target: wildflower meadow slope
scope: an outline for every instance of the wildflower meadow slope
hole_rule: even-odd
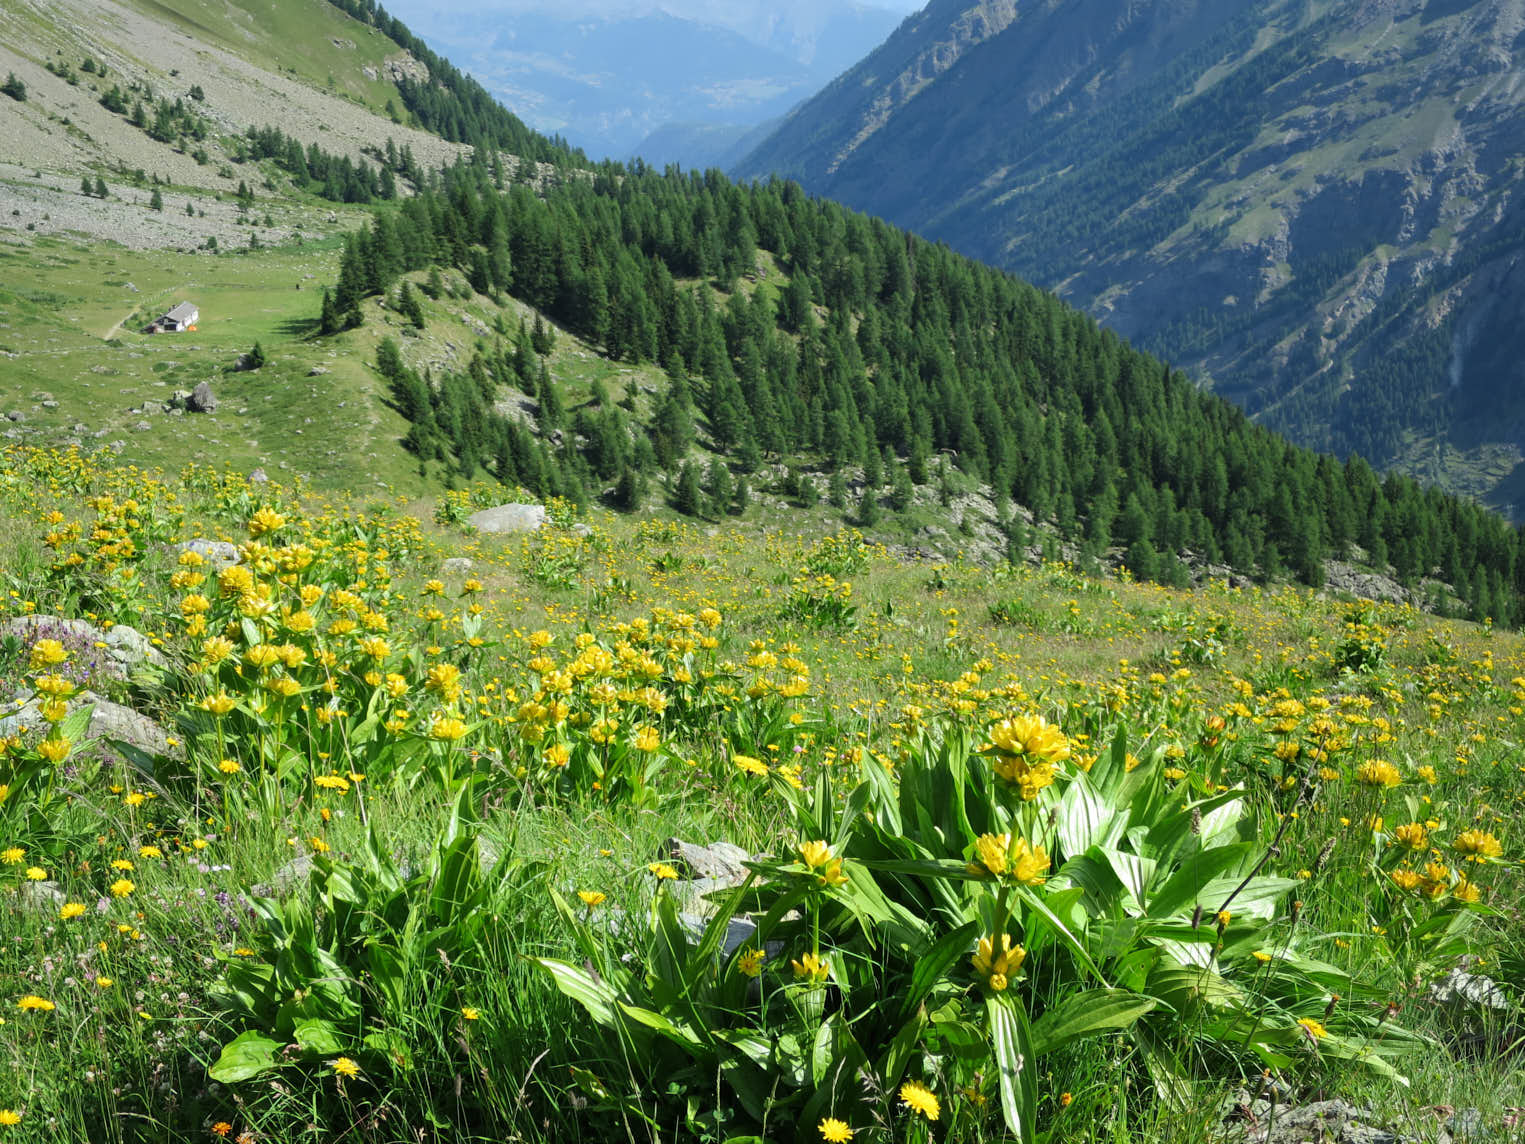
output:
[[[550,501],[544,528],[508,539],[463,527],[470,490],[428,504],[335,496],[196,467],[168,476],[65,452],[10,449],[0,462],[0,715],[0,1141],[298,1140],[1097,1141],[1226,1139],[1265,1112],[1340,1097],[1410,1139],[1434,1139],[1460,1107],[1503,1133],[1525,1100],[1509,1058],[1525,971],[1517,816],[1525,783],[1525,646],[1515,634],[1289,587],[1183,592],[1049,566],[907,563],[856,532],[703,529],[666,516],[616,517]],[[707,877],[672,839],[739,846],[733,877]]]

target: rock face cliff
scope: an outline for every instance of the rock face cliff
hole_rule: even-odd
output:
[[[1525,504],[1525,266],[1525,206],[1519,199],[1525,165],[1525,0],[936,0],[875,52],[795,113],[737,168],[741,175],[779,174],[1045,284],[1304,443],[1373,460],[1484,498],[1516,516]]]

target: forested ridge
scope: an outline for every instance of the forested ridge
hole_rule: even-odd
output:
[[[653,471],[679,472],[699,422],[709,444],[743,475],[770,458],[832,469],[864,467],[871,489],[927,480],[927,458],[941,453],[1093,554],[1118,544],[1144,573],[1170,578],[1184,549],[1238,567],[1320,583],[1323,560],[1358,544],[1409,584],[1436,571],[1454,585],[1474,615],[1512,621],[1521,584],[1520,534],[1487,510],[1396,476],[1381,478],[1358,456],[1344,463],[1293,445],[1042,290],[784,182],[742,186],[715,172],[699,175],[606,164],[540,192],[520,183],[500,191],[485,161],[443,171],[423,193],[383,212],[348,244],[336,290],[325,302],[325,328],[357,321],[359,300],[381,292],[408,309],[397,283],[406,272],[453,267],[480,293],[512,295],[617,359],[661,363],[671,381],[645,424],[607,401],[577,411],[558,448],[549,445],[564,418],[551,379],[523,331],[481,340],[466,373],[421,379],[389,345],[380,363],[412,428],[409,447],[472,472],[486,467],[505,483],[581,497],[611,481],[625,488]],[[490,412],[498,385],[513,384],[542,399],[539,433]],[[757,289],[739,289],[740,280],[762,274],[761,249],[781,271]]]

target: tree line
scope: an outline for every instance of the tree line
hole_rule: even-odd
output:
[[[535,395],[555,390],[537,366],[533,386],[503,342],[481,345],[467,374],[414,386],[401,405],[435,452],[449,452],[534,489],[525,464],[572,496],[592,482],[681,467],[696,422],[708,431],[708,444],[743,474],[771,458],[870,471],[886,483],[927,481],[928,461],[940,454],[1094,554],[1119,545],[1137,570],[1167,579],[1177,576],[1180,552],[1318,585],[1326,558],[1358,544],[1410,584],[1438,570],[1456,583],[1473,615],[1513,621],[1522,584],[1521,535],[1498,516],[1395,475],[1383,478],[1357,456],[1344,463],[1293,445],[1039,288],[780,181],[743,187],[719,175],[604,164],[540,192],[521,184],[499,191],[485,160],[461,161],[350,239],[327,312],[358,320],[360,299],[391,290],[405,272],[454,269],[479,293],[513,296],[622,361],[660,363],[670,381],[644,425],[608,402],[584,410],[553,450],[550,424],[539,425],[538,443],[489,440],[491,393],[512,383]]]

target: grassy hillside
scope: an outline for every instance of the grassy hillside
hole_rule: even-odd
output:
[[[9,1015],[0,1029],[0,1127],[12,1141],[268,1139],[439,1140],[710,1139],[716,1124],[778,1140],[1020,1140],[1022,1123],[1054,1141],[1198,1141],[1269,1107],[1254,1094],[1268,1081],[1282,1117],[1329,1097],[1367,1108],[1360,1120],[1423,1139],[1441,1105],[1504,1126],[1525,1094],[1501,1053],[1521,995],[1517,807],[1525,645],[1517,635],[1288,590],[1184,593],[1046,568],[902,563],[855,537],[595,515],[512,540],[202,470],[180,480],[11,448],[0,459],[0,617],[108,615],[152,634],[167,663],[114,682],[87,636],[44,630],[0,644],[0,683],[59,695],[84,686],[157,717],[171,734],[159,752],[90,741],[80,715],[46,713],[0,753],[0,896]],[[711,895],[666,839],[735,842],[755,856],[752,891]],[[1498,981],[1497,1010],[1452,1006],[1430,988],[1458,964]],[[164,547],[177,539],[245,539],[244,563],[221,575]],[[692,947],[707,914],[742,923],[743,940],[722,954]],[[991,879],[1002,857],[979,838],[1004,831],[1024,843],[1022,873]],[[1042,1073],[1040,1086],[1016,1084],[1008,1020]],[[978,941],[1003,931],[1024,950],[997,972]]]
[[[337,257],[332,244],[242,256],[184,255],[172,252],[146,253],[49,241],[6,252],[6,287],[0,291],[0,338],[13,357],[0,378],[0,414],[18,410],[26,420],[7,427],[18,437],[55,443],[75,440],[91,448],[110,448],[124,462],[173,468],[187,462],[301,475],[323,488],[356,488],[375,482],[414,488],[416,477],[395,443],[405,428],[378,400],[362,355],[304,343],[300,336],[311,326],[318,284],[332,271]],[[180,300],[192,300],[202,312],[197,331],[148,337],[139,332],[147,322]],[[208,380],[219,403],[212,414],[172,413],[162,409],[177,391],[191,390]],[[257,372],[234,372],[234,363],[257,342],[268,352],[271,362]]]

